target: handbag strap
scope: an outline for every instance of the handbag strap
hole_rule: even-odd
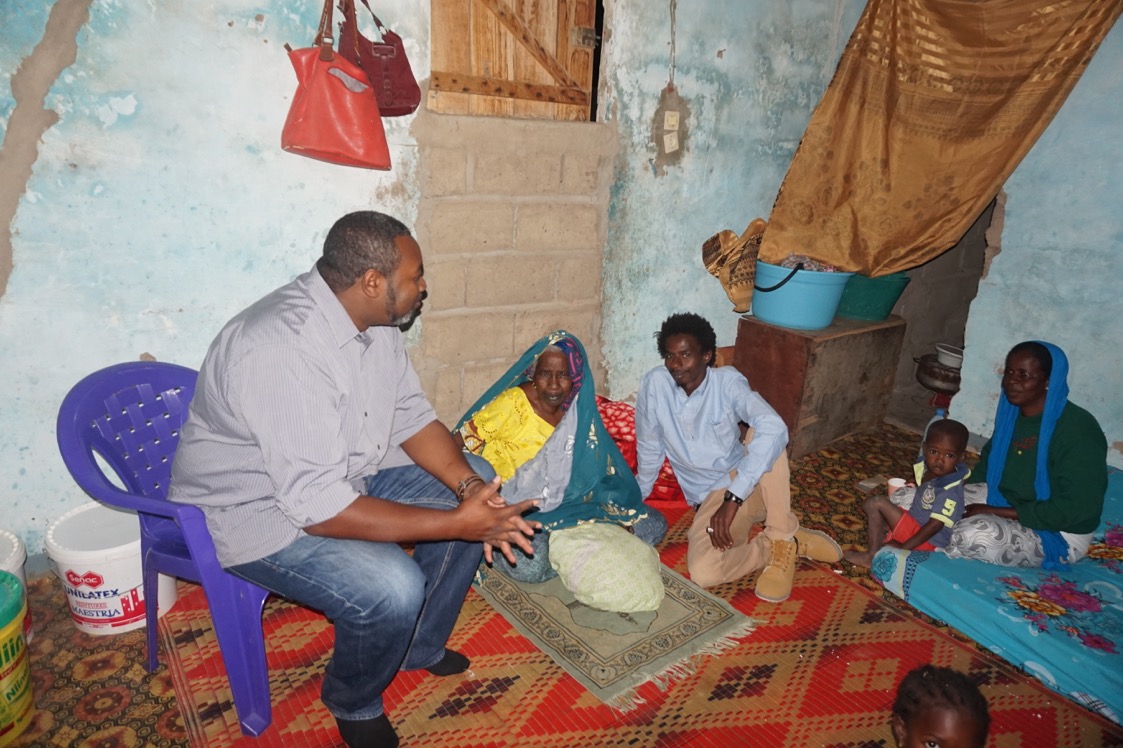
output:
[[[343,27],[341,31],[341,50],[344,49],[343,45],[347,43],[349,36],[353,51],[353,57],[348,59],[360,60],[359,45],[359,40],[360,34],[357,23],[355,7],[353,0],[340,0],[339,5],[340,9],[343,13],[344,17]]]
[[[334,57],[334,40],[332,33],[333,0],[324,0],[324,4],[318,30],[314,44],[320,47],[319,58],[324,61],[331,61]]]
[[[374,21],[380,36],[380,41],[385,41],[385,34],[387,30],[379,18],[374,12],[369,4],[368,0],[361,0],[363,4],[371,15]],[[353,0],[342,0],[351,5],[352,9],[354,8]]]

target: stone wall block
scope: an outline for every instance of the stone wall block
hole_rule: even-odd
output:
[[[422,192],[429,197],[438,197],[452,195],[464,195],[467,191],[467,168],[468,154],[464,149],[444,148],[431,148],[427,150],[422,177]]]
[[[468,201],[453,199],[435,201],[429,223],[429,246],[422,249],[437,254],[457,254],[467,252],[490,251],[512,248],[514,232],[515,206],[507,203]]]
[[[464,263],[458,260],[425,262],[425,280],[427,285],[428,295],[425,301],[425,305],[429,310],[438,311],[463,307],[465,303],[465,283],[466,269]]]
[[[558,295],[559,301],[594,301],[599,302],[602,284],[602,256],[598,253],[590,252],[564,259],[560,265]]]
[[[597,194],[602,158],[596,155],[588,155],[580,154],[570,155],[563,156],[562,166],[561,193],[569,195],[593,195]]]
[[[525,347],[513,355],[502,359],[480,361],[465,365],[462,370],[462,401],[458,405],[456,416],[453,422],[464,414],[464,412],[514,364],[518,357],[525,351]]]
[[[599,235],[599,223],[601,210],[593,205],[560,201],[558,202],[523,205],[518,208],[516,246],[521,251],[601,250],[602,242]]]
[[[470,312],[466,313],[441,313],[427,318],[421,343],[422,355],[442,364],[458,364],[485,359],[508,357],[516,352],[512,338],[512,313]]]
[[[547,309],[527,310],[517,313],[515,318],[513,346],[520,354],[539,338],[554,330],[563,329],[578,337],[586,349],[590,357],[599,360],[600,356],[599,333],[599,305],[592,303],[586,304],[574,304]]]
[[[462,387],[462,373],[459,366],[446,366],[437,371],[435,378],[436,382],[432,389],[427,389],[430,400],[439,420],[450,428],[454,425],[461,411]]]
[[[552,194],[558,193],[562,182],[562,167],[560,154],[556,153],[478,153],[472,171],[471,192],[477,194],[518,196]]]
[[[557,296],[557,263],[552,257],[516,254],[474,259],[468,264],[466,287],[467,305],[471,307],[506,306],[544,303],[553,301]]]

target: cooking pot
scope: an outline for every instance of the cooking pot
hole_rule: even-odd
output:
[[[961,382],[959,369],[943,365],[939,362],[935,353],[929,353],[913,359],[917,364],[915,378],[921,385],[928,389],[942,394],[953,395],[959,391]]]

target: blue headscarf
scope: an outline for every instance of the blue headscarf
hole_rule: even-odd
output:
[[[1067,403],[1069,392],[1067,378],[1069,367],[1067,357],[1059,347],[1043,341],[1032,341],[1045,347],[1053,359],[1037,446],[1037,462],[1034,485],[1037,501],[1045,501],[1051,497],[1051,486],[1048,468],[1048,451],[1056,424]],[[1003,389],[1000,395],[987,466],[987,503],[992,506],[1009,507],[1009,502],[1002,494],[999,487],[1020,409],[1009,402]],[[1043,567],[1048,570],[1068,570],[1064,561],[1069,553],[1068,543],[1060,533],[1055,531],[1035,530],[1041,540],[1045,557]]]

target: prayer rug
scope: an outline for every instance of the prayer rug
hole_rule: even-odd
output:
[[[754,624],[741,613],[665,566],[660,568],[665,594],[659,610],[621,615],[598,610],[579,602],[557,577],[540,584],[521,584],[498,572],[490,572],[476,589],[517,629],[604,703],[624,711],[635,708],[642,701],[634,691],[649,680],[663,687],[694,672],[701,656],[725,652],[752,631]]]
[[[819,564],[805,562],[798,568],[791,598],[778,605],[756,599],[751,578],[714,588],[713,593],[756,622],[755,632],[721,655],[703,658],[695,671],[661,689],[651,682],[636,691],[645,702],[625,713],[607,706],[514,627],[474,590],[469,592],[449,646],[470,656],[473,668],[463,675],[440,679],[423,671],[400,673],[385,695],[387,710],[404,743],[411,748],[623,748],[627,746],[718,748],[740,745],[815,746],[869,748],[893,746],[887,720],[897,684],[907,671],[925,662],[959,669],[974,678],[989,701],[993,724],[988,746],[1050,747],[1123,746],[1121,728],[1051,692],[1004,661],[924,622]],[[240,733],[201,589],[182,589],[179,604],[160,621],[173,678],[192,747],[338,745],[334,722],[318,699],[321,672],[331,647],[330,625],[316,612],[271,599],[265,615],[275,722],[261,738],[244,738]],[[684,565],[686,520],[672,516],[673,528],[661,551],[664,564],[679,570]]]

